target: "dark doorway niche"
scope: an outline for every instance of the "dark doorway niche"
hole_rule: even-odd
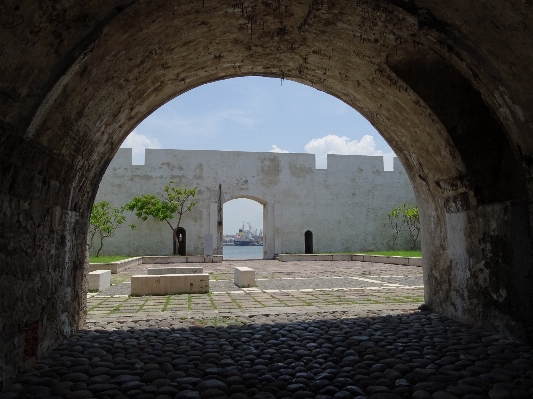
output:
[[[305,254],[312,254],[313,252],[313,233],[309,230],[308,230],[304,233],[305,241]]]
[[[186,255],[186,231],[183,227],[179,227],[177,230],[177,234],[179,241],[179,246],[177,255],[184,256]],[[173,254],[176,254],[176,243],[173,236]]]

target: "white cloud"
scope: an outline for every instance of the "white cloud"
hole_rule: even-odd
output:
[[[133,164],[144,164],[145,149],[147,148],[158,149],[163,148],[157,139],[152,139],[143,134],[139,134],[134,130],[125,140],[122,144],[120,148],[132,148],[132,152]]]
[[[289,153],[289,151],[285,150],[283,150],[279,148],[275,145],[272,145],[272,149],[270,150],[269,151],[269,152],[278,153]]]
[[[359,140],[352,140],[345,136],[329,135],[317,139],[313,139],[303,147],[305,151],[316,155],[316,164],[317,168],[327,168],[327,154],[352,155],[384,156],[385,160],[385,170],[392,170],[392,159],[395,153],[385,153],[381,150],[377,149],[373,136],[369,135],[365,135]]]

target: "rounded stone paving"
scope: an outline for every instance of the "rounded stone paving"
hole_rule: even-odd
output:
[[[176,328],[137,328],[125,325],[109,331],[103,329],[83,330],[66,340],[1,394],[0,398],[192,398],[322,398],[350,399],[379,398],[401,399],[405,398],[464,399],[487,398],[530,398],[533,394],[533,348],[461,324],[434,313],[421,311],[399,314],[380,314],[373,317],[353,317],[346,313],[293,314],[262,316],[261,321],[251,318],[249,322],[222,326],[205,325]]]
[[[417,310],[423,299],[421,268],[379,264],[310,262],[302,267],[301,262],[286,263],[267,261],[252,261],[245,264],[254,268],[258,277],[258,288],[240,289],[223,276],[231,276],[234,261],[205,267],[211,276],[211,294],[127,297],[127,278],[117,276],[119,283],[107,292],[89,295],[88,327],[66,340],[0,394],[0,398],[101,398],[172,399],[251,398],[390,399],[429,398],[434,399],[533,398],[533,348],[462,324],[435,313]],[[126,275],[146,272],[146,267],[126,271]]]

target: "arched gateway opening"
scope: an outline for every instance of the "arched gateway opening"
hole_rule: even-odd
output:
[[[484,5],[424,1],[399,2],[386,0],[295,3],[167,2],[106,2],[92,8],[81,3],[38,2],[6,10],[0,44],[2,51],[0,142],[1,197],[0,230],[0,284],[1,378],[8,382],[31,356],[24,356],[27,330],[39,341],[30,349],[40,357],[83,324],[86,238],[90,207],[102,176],[122,141],[142,119],[168,100],[202,84],[235,76],[260,75],[294,80],[330,93],[361,112],[380,132],[394,150],[411,178],[421,213],[426,305],[434,310],[459,320],[530,341],[533,322],[531,223],[531,179],[533,100],[528,66],[533,64],[530,6],[526,3],[491,1]]]
[[[248,195],[236,197],[234,193],[227,193],[228,197],[224,199],[223,212],[223,231],[226,243],[231,245],[224,246],[223,254],[225,259],[272,259],[274,251],[274,222],[272,219],[273,214],[272,205],[257,197]],[[252,219],[256,227],[250,222]]]
[[[174,239],[174,237],[172,237],[173,249],[173,253],[176,253],[181,256],[186,256],[186,243],[187,245],[186,236],[186,231],[183,227],[179,227],[177,230],[178,239],[179,243],[178,249],[176,252],[176,243]]]
[[[313,234],[311,231],[307,230],[304,234],[304,240],[305,254],[312,254],[313,252]]]

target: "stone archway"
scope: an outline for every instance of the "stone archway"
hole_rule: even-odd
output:
[[[164,102],[203,83],[236,76],[261,75],[295,80],[334,95],[365,115],[391,145],[409,174],[421,208],[426,302],[431,308],[459,320],[531,341],[533,322],[531,224],[531,179],[533,100],[529,67],[533,64],[532,11],[528,2],[509,3],[492,0],[482,3],[380,0],[347,1],[271,2],[147,2],[114,0],[71,4],[43,1],[22,6],[2,5],[0,80],[0,263],[0,330],[4,339],[0,346],[1,379],[8,382],[30,359],[44,354],[83,324],[86,238],[89,210],[102,175],[123,139],[142,119]]]

